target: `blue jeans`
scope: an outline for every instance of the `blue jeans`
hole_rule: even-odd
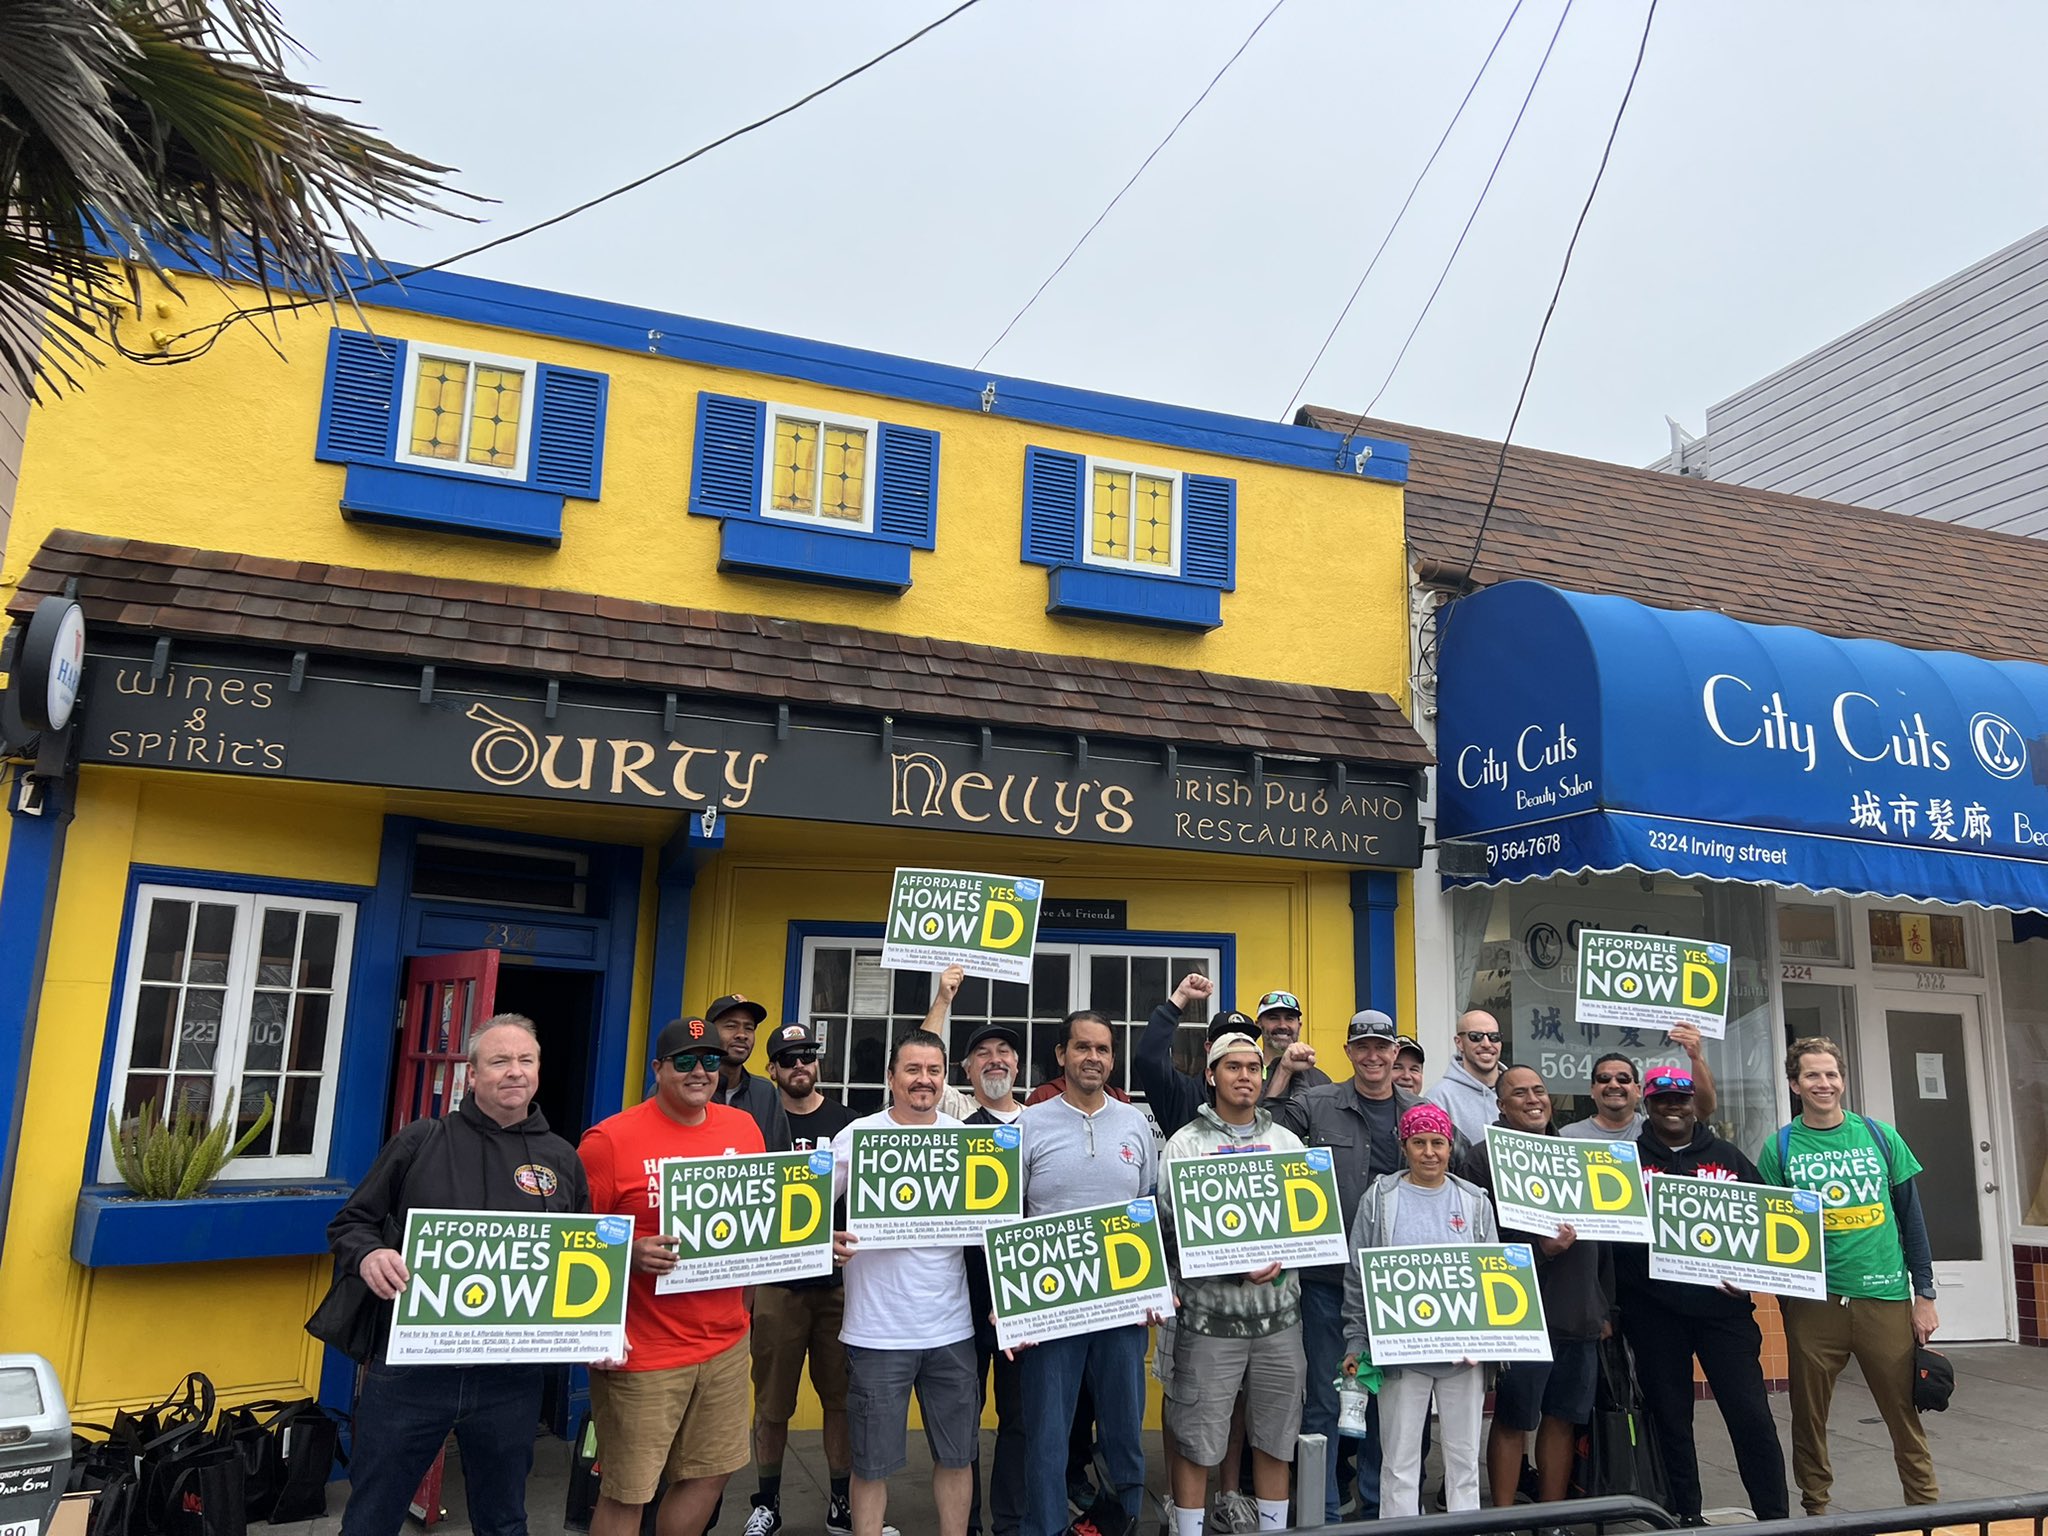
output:
[[[1340,1451],[1355,1447],[1359,1519],[1377,1519],[1379,1514],[1380,1447],[1377,1397],[1370,1405],[1367,1434],[1361,1439],[1338,1436],[1336,1428],[1339,1412],[1338,1392],[1334,1384],[1346,1354],[1342,1287],[1306,1283],[1302,1285],[1303,1339],[1307,1370],[1307,1387],[1301,1430],[1327,1437],[1325,1519],[1332,1524],[1341,1520]]]
[[[1045,1342],[1020,1353],[1018,1359],[1025,1434],[1025,1514],[1022,1536],[1062,1536],[1070,1522],[1066,1497],[1068,1448],[1078,1397],[1084,1379],[1093,1395],[1100,1458],[1123,1506],[1134,1524],[1139,1517],[1146,1472],[1142,1428],[1146,1394],[1144,1376],[1148,1331],[1143,1325],[1129,1325]]]
[[[451,1429],[456,1436],[467,1493],[469,1523],[478,1536],[526,1536],[525,1491],[540,1414],[545,1369],[542,1365],[392,1366],[373,1361],[367,1368],[356,1412],[350,1494],[341,1519],[342,1536],[399,1536],[412,1498]]]

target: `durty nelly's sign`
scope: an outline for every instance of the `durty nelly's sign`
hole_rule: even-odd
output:
[[[78,749],[83,762],[571,800],[724,815],[741,814],[1402,867],[1421,859],[1415,791],[1396,771],[1379,781],[1318,766],[1273,765],[1262,773],[1146,754],[1142,747],[1093,743],[1086,752],[995,740],[985,747],[871,719],[770,721],[651,707],[645,695],[622,695],[619,704],[536,700],[421,684],[420,678],[305,675],[295,684],[288,667],[153,666],[149,657],[95,654]]]

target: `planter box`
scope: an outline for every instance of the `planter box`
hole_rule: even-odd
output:
[[[139,1197],[122,1186],[87,1186],[78,1197],[71,1247],[72,1260],[85,1267],[165,1264],[324,1254],[329,1250],[324,1229],[348,1198],[352,1187],[335,1180],[307,1184],[222,1191],[218,1188],[188,1200],[158,1200]]]

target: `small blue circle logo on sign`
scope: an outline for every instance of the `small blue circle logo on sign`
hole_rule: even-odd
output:
[[[1020,1131],[1016,1125],[998,1125],[993,1132],[993,1139],[998,1148],[1013,1149],[1020,1145]]]
[[[833,1155],[830,1149],[816,1149],[810,1154],[809,1165],[812,1172],[821,1177],[830,1175],[833,1167]]]
[[[1306,1160],[1310,1168],[1315,1171],[1329,1171],[1332,1165],[1331,1153],[1326,1148],[1311,1148],[1306,1151]]]
[[[1018,878],[1013,883],[1013,887],[1018,897],[1024,900],[1039,900],[1042,890],[1042,884],[1038,879]]]
[[[1532,1266],[1533,1260],[1529,1245],[1521,1243],[1505,1244],[1504,1254],[1508,1262],[1513,1266],[1519,1268],[1528,1268]]]
[[[1716,943],[1709,943],[1706,947],[1710,962],[1717,964],[1728,964],[1730,957],[1730,947],[1724,944]]]
[[[1156,1214],[1154,1203],[1150,1197],[1130,1201],[1126,1208],[1126,1214],[1134,1222],[1148,1224],[1155,1220]]]
[[[1821,1202],[1818,1194],[1810,1190],[1801,1189],[1793,1191],[1794,1204],[1802,1211],[1812,1213],[1820,1209]]]
[[[1625,1142],[1616,1142],[1611,1147],[1611,1153],[1616,1161],[1631,1162],[1635,1160],[1636,1154],[1635,1147]]]
[[[612,1246],[630,1241],[633,1233],[633,1221],[630,1217],[612,1215],[599,1217],[595,1225],[596,1234],[603,1245]]]

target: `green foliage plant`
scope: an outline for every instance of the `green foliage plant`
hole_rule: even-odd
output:
[[[166,1118],[155,1099],[148,1101],[135,1118],[123,1125],[111,1110],[108,1123],[118,1171],[128,1187],[140,1196],[157,1199],[188,1199],[204,1193],[228,1162],[248,1149],[267,1127],[273,1115],[273,1099],[265,1093],[261,1112],[245,1133],[230,1146],[228,1138],[236,1116],[236,1104],[232,1098],[224,1114],[210,1125],[204,1113],[186,1104]]]

